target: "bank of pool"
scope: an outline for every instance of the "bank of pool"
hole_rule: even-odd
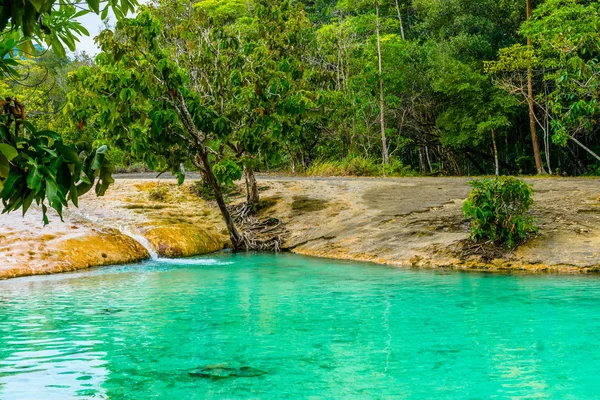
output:
[[[221,254],[186,260],[165,260],[51,276],[21,278],[0,282],[0,399],[61,399],[67,398],[132,399],[163,398],[180,399],[231,398],[337,398],[358,397],[381,398],[592,398],[600,394],[600,279],[594,276],[512,275],[405,269],[304,257],[290,254]]]

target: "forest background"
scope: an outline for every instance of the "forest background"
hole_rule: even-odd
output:
[[[11,130],[20,125],[4,122],[0,159],[0,184],[23,185],[2,190],[6,210],[15,209],[47,195],[53,209],[77,197],[78,168],[100,176],[100,195],[111,182],[109,161],[121,171],[147,168],[159,172],[170,170],[182,179],[186,170],[197,169],[224,184],[240,178],[243,170],[252,180],[254,171],[287,171],[318,175],[355,175],[368,176],[525,174],[600,175],[599,96],[600,84],[600,3],[587,0],[316,0],[312,1],[236,0],[157,0],[138,9],[135,17],[124,19],[126,12],[135,10],[135,2],[110,0],[120,20],[95,39],[103,51],[94,59],[84,54],[67,56],[65,49],[75,50],[78,35],[88,34],[75,18],[87,12],[106,13],[97,1],[70,2],[36,13],[54,2],[26,1],[34,22],[15,23],[16,0],[2,7],[2,64],[1,99],[18,99],[27,115],[20,136],[46,136],[40,151],[48,157],[23,156],[10,150],[30,147],[11,143]],[[50,170],[70,161],[71,181],[42,185],[57,179]],[[81,165],[64,145],[52,151],[54,141],[96,157]],[[16,178],[8,180],[9,163]]]

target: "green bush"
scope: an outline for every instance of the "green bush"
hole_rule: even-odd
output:
[[[391,160],[388,165],[384,165],[378,160],[370,158],[360,157],[349,157],[338,161],[322,161],[314,163],[306,170],[306,174],[310,176],[350,176],[365,177],[388,176],[414,176],[415,172],[408,166],[403,165],[400,161],[395,160]]]
[[[383,176],[398,177],[417,176],[418,174],[416,171],[412,170],[411,166],[404,165],[403,163],[397,160],[390,160],[390,163],[386,165],[382,164],[379,165],[379,175]]]
[[[469,183],[474,187],[463,207],[463,211],[466,218],[471,218],[471,238],[476,241],[486,240],[505,244],[511,248],[523,241],[531,234],[537,231],[532,217],[527,213],[533,202],[533,188],[523,181],[512,177],[503,177],[491,179],[476,180]]]
[[[587,173],[591,176],[600,176],[600,165],[591,165],[593,166],[589,166],[589,173]]]

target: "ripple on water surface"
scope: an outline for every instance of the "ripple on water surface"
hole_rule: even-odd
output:
[[[89,398],[138,399],[153,398],[195,399],[231,397],[276,398],[320,397],[431,398],[596,398],[600,392],[600,295],[600,280],[592,276],[521,276],[410,270],[285,255],[221,255],[215,257],[173,261],[162,261],[53,276],[25,278],[0,282],[0,399],[40,399]]]

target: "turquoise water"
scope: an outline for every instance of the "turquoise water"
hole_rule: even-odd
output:
[[[25,278],[0,282],[0,399],[68,399],[73,397],[107,399],[304,398],[513,398],[584,399],[600,397],[600,280],[592,276],[522,276],[397,269],[374,265],[321,260],[291,255],[236,255],[226,254],[193,260],[148,263],[53,276]]]

